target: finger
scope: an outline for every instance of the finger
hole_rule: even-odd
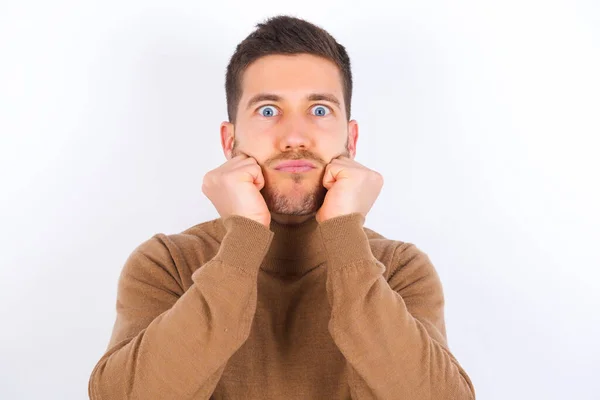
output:
[[[322,183],[325,188],[329,190],[332,187],[336,180],[334,172],[335,171],[331,163],[326,166]]]
[[[253,182],[254,184],[259,190],[263,188],[265,184],[265,180],[261,168],[257,163],[256,166],[251,169],[251,173],[253,178]]]
[[[228,160],[221,165],[224,166],[236,166],[240,164],[246,159],[249,157],[245,154],[239,154],[234,157]]]
[[[245,159],[244,157],[241,161],[245,162],[243,163],[258,164],[258,162],[256,158],[248,154],[244,153]]]
[[[248,159],[249,157],[248,155],[244,153],[241,153],[237,155],[230,160],[232,164],[238,164]]]
[[[237,169],[244,173],[242,175],[245,181],[251,182],[258,186],[264,186],[264,179],[261,168],[258,164],[249,164],[245,165],[240,165]]]
[[[336,160],[344,162],[347,161],[351,161],[351,159],[343,154],[340,154],[332,159],[333,160],[331,161]]]
[[[250,167],[259,167],[260,169],[260,166],[257,161],[257,160],[252,157],[249,157],[239,161],[235,164],[234,169],[244,169]]]
[[[262,190],[265,185],[265,180],[261,170],[259,170],[259,172],[256,176],[254,183],[258,190]]]

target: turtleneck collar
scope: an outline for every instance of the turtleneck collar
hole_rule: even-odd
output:
[[[270,229],[274,234],[270,247],[264,259],[261,269],[279,275],[302,275],[325,262],[326,258],[325,250],[318,222],[317,222],[314,216],[299,224],[284,224],[271,220]]]

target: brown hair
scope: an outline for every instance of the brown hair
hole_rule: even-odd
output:
[[[341,73],[346,115],[349,121],[350,119],[352,88],[352,77],[349,57],[344,47],[340,44],[325,30],[313,24],[301,19],[289,16],[276,16],[256,25],[257,29],[237,45],[236,49],[227,67],[225,87],[229,122],[235,123],[238,105],[242,94],[241,84],[243,73],[251,63],[264,56],[278,54],[290,55],[303,53],[315,55],[328,59],[337,65]]]

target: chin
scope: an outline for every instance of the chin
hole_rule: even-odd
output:
[[[285,188],[269,185],[263,188],[261,192],[270,211],[277,214],[290,215],[305,216],[313,214],[322,206],[326,192],[326,188],[315,185],[312,189],[296,187],[297,185]]]

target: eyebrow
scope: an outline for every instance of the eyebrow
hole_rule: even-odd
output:
[[[279,102],[284,99],[280,96],[275,94],[267,93],[259,93],[250,99],[247,104],[246,109],[248,109],[257,103],[264,101],[274,101]],[[309,101],[326,101],[335,104],[339,108],[341,108],[341,104],[335,95],[327,93],[313,93],[309,95],[305,98]]]

